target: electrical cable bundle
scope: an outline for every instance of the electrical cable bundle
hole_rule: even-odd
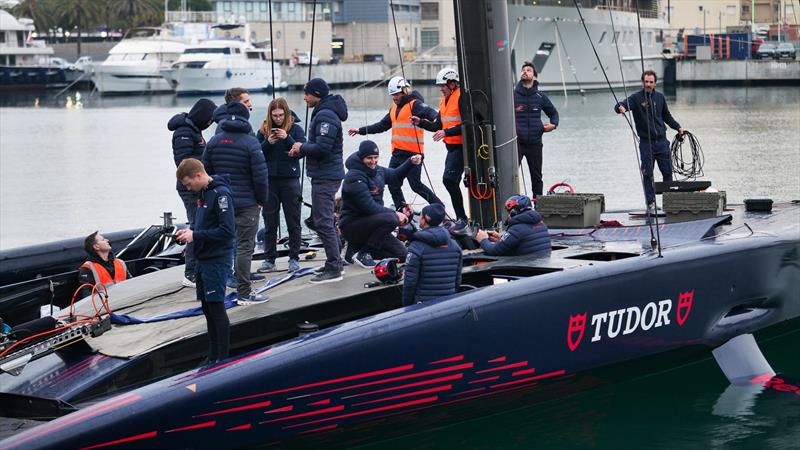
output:
[[[684,136],[676,135],[670,146],[673,165],[673,173],[684,177],[683,180],[695,179],[704,175],[703,170],[704,158],[701,146],[697,137],[688,131],[684,131]],[[689,155],[684,149],[684,142],[688,141],[688,148]]]

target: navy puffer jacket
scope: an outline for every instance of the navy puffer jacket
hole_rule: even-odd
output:
[[[207,145],[203,160],[206,170],[210,175],[217,174],[227,174],[230,180],[230,185],[233,195],[235,209],[258,205],[266,205],[268,197],[268,172],[261,146],[256,138],[249,135],[252,130],[249,120],[249,110],[242,104],[237,102],[221,106],[214,112],[214,120],[223,131],[211,138]]]
[[[307,136],[308,140],[300,149],[301,156],[307,156],[307,174],[309,178],[325,180],[342,180],[344,176],[343,155],[343,138],[342,121],[346,120],[348,116],[346,101],[340,95],[328,95],[320,100],[313,110]]]
[[[462,261],[462,252],[460,247],[451,237],[448,230],[441,227],[432,227],[415,232],[413,236],[406,262],[403,286],[403,305],[407,306],[415,303],[449,295],[456,293],[461,283]]]
[[[176,168],[184,159],[191,158],[201,160],[206,146],[206,142],[203,137],[201,130],[192,122],[187,113],[180,113],[173,116],[167,124],[168,130],[173,131],[172,142],[173,155]],[[178,179],[176,185],[176,189],[180,192],[189,192]]]
[[[545,93],[538,90],[538,81],[534,81],[531,88],[525,88],[520,80],[517,84],[514,90],[514,102],[516,130],[519,144],[538,144],[542,143],[542,136],[544,131],[541,114],[543,110],[548,117],[550,123],[557,126],[559,122],[558,112]]]
[[[285,139],[278,141],[274,144],[270,144],[260,129],[257,133],[257,138],[260,143],[268,167],[269,177],[286,178],[299,178],[301,174],[299,159],[289,157],[288,152],[295,142],[306,143],[305,133],[302,128],[298,123],[298,120],[292,111],[294,122]]]
[[[549,231],[538,212],[533,210],[529,210],[520,213],[510,218],[508,228],[499,241],[493,243],[488,239],[481,241],[481,247],[487,255],[496,256],[511,256],[526,255],[545,256],[551,254],[551,245]]]
[[[346,175],[342,187],[342,207],[339,225],[343,226],[354,219],[384,212],[394,212],[394,210],[384,206],[384,188],[386,183],[399,184],[408,174],[414,166],[409,159],[395,169],[378,166],[374,170],[367,167],[355,152],[349,156],[345,165],[349,169]]]

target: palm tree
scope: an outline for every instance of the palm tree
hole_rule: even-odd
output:
[[[164,21],[162,5],[158,0],[115,0],[112,4],[112,10],[116,13],[117,17],[126,19],[129,29],[141,22],[149,23],[160,22]]]
[[[33,19],[35,28],[40,31],[45,31],[51,28],[54,24],[52,11],[53,3],[51,0],[23,0],[12,8],[11,12],[16,17],[27,17]]]
[[[82,44],[81,32],[82,28],[96,24],[102,13],[102,3],[95,0],[60,0],[59,5],[61,10],[59,16],[59,21],[69,25],[75,25],[78,31],[77,38],[77,56],[81,57],[81,42]]]

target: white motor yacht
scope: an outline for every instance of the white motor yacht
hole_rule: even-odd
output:
[[[177,94],[221,92],[233,87],[241,87],[250,90],[266,90],[274,86],[279,89],[286,86],[282,83],[280,65],[272,60],[269,49],[257,48],[245,40],[233,38],[210,39],[193,46],[188,47],[171,67],[160,72]],[[214,27],[225,29],[232,27],[241,27],[241,25],[219,25]]]
[[[187,42],[176,36],[167,28],[137,28],[131,30],[122,41],[111,49],[106,60],[100,64],[95,64],[92,80],[100,93],[125,93],[171,91],[171,87],[161,76],[160,70],[168,67],[176,61],[187,46]]]

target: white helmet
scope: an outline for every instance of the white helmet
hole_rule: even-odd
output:
[[[449,67],[447,67],[440,70],[437,75],[435,85],[444,85],[448,83],[446,82],[452,81],[459,82],[459,76],[458,72],[454,69]]]
[[[388,83],[388,91],[389,95],[396,94],[402,92],[403,88],[409,86],[406,80],[401,76],[392,77]]]

